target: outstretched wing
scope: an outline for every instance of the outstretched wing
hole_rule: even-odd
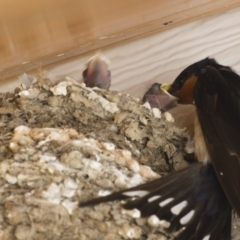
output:
[[[222,187],[229,201],[240,217],[240,76],[238,75],[229,68],[215,68],[210,66],[205,69],[203,69],[195,85],[194,98],[195,104],[197,109],[197,113],[204,137],[211,159],[214,169]]]
[[[167,176],[136,187],[111,194],[107,196],[94,199],[84,202],[80,202],[79,206],[82,207],[115,200],[128,199],[123,206],[126,209],[138,209],[140,213],[140,217],[149,217],[153,215],[159,219],[159,221],[165,220],[170,224],[166,230],[172,233],[182,229],[181,234],[175,239],[182,240],[231,240],[231,208],[218,182],[217,178],[211,165],[204,165],[201,163],[195,163],[188,167]]]

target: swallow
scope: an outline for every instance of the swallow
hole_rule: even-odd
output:
[[[86,68],[83,72],[82,74],[84,82],[85,83],[87,87],[92,87],[90,88],[96,87],[108,90],[110,88],[111,80],[111,73],[108,68],[109,63],[110,61],[103,54],[97,53],[97,54],[88,60],[86,64]]]
[[[170,86],[169,93],[179,98],[179,102],[187,104],[194,104],[196,108],[196,116],[194,122],[195,155],[198,161],[190,165],[184,169],[147,183],[102,197],[89,200],[85,202],[80,202],[80,207],[94,205],[104,202],[125,199],[127,202],[122,206],[127,209],[139,209],[141,217],[148,217],[155,215],[158,219],[167,221],[170,225],[165,229],[170,233],[178,232],[175,239],[180,240],[231,240],[231,219],[232,209],[234,209],[240,217],[240,129],[239,125],[240,119],[240,76],[235,73],[230,67],[218,64],[215,59],[206,58],[188,67],[181,72]]]
[[[150,88],[145,94],[142,101],[143,103],[148,102],[152,108],[157,108],[164,112],[170,109],[171,109],[177,105],[178,99],[175,97],[169,94],[167,87],[169,85],[164,84],[154,83]]]

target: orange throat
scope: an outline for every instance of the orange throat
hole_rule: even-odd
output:
[[[182,104],[193,104],[193,89],[195,85],[197,78],[195,75],[192,75],[191,77],[187,79],[181,89],[174,94],[175,96],[179,98],[179,103]]]

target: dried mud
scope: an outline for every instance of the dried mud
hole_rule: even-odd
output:
[[[114,191],[137,185],[168,173],[185,167],[189,164],[187,160],[192,158],[186,153],[185,143],[191,143],[191,139],[186,130],[175,127],[169,114],[163,115],[157,110],[141,104],[140,100],[128,95],[117,92],[102,90],[97,88],[91,89],[69,78],[64,79],[57,84],[53,84],[43,75],[39,75],[33,86],[27,87],[22,85],[13,92],[0,94],[0,187],[0,238],[4,240],[17,239],[47,239],[116,240],[121,239],[162,240],[171,239],[161,227],[153,227],[147,219],[135,219],[131,217],[132,213],[122,210],[119,202],[107,203],[88,208],[78,208],[78,202]]]

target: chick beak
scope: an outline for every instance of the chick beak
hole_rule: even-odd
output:
[[[170,84],[162,83],[164,84],[161,84],[160,88],[167,91],[168,93],[169,91],[170,90],[172,85]]]

